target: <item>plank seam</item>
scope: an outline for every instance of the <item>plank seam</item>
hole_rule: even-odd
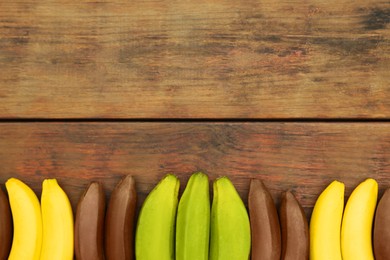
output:
[[[266,123],[276,122],[284,123],[282,122],[303,123],[382,123],[390,123],[390,118],[263,118],[212,118],[0,118],[0,124],[3,123],[145,123],[211,123],[215,122],[238,123]]]

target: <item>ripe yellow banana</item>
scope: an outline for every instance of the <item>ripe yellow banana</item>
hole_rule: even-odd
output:
[[[41,208],[37,197],[33,190],[21,181],[11,177],[5,184],[8,192],[12,214],[13,219],[14,231],[13,240],[10,254],[8,260],[20,260],[24,259],[39,260],[40,258],[42,239],[42,227]]]
[[[373,179],[369,178],[358,185],[353,191],[349,198],[345,208],[342,224],[341,233],[341,248],[343,260],[367,260],[374,259],[372,247],[372,241],[371,237],[372,233],[372,224],[376,206],[378,190],[378,183]]]
[[[136,260],[174,260],[174,239],[175,221],[178,199],[178,193],[180,184],[178,178],[171,174],[166,175],[148,195],[143,204],[139,215],[136,232]]]
[[[345,188],[343,183],[337,181],[333,181],[320,195],[315,203],[310,222],[310,260],[341,260],[340,235],[344,204],[344,190]]]
[[[71,205],[66,194],[58,184],[56,179],[45,179],[42,185],[41,204],[43,231],[42,248],[40,260],[73,260],[74,238],[73,215]]]
[[[210,247],[210,260],[227,260],[225,259],[245,260],[249,259],[251,240],[250,226],[248,214],[244,204],[232,183],[227,177],[223,177],[216,180],[213,185],[214,196],[213,199],[211,213],[211,224]]]
[[[193,174],[190,178],[181,198],[178,207],[176,229],[176,260],[207,260],[209,252],[209,239],[210,217],[209,185],[208,176],[200,172],[199,172]]]

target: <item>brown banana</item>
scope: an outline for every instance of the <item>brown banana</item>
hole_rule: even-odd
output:
[[[136,209],[136,193],[135,182],[132,176],[128,175],[119,182],[113,191],[110,198],[106,214],[105,233],[105,254],[107,260],[131,260],[135,259],[134,242],[135,213]]]
[[[1,213],[0,220],[0,260],[6,260],[8,257],[10,252],[12,241],[12,218],[10,206],[8,198],[4,191],[0,188],[0,215]]]
[[[280,228],[277,210],[271,195],[261,180],[252,179],[250,185],[248,199],[248,203],[250,218],[252,242],[252,260],[260,260],[264,259],[271,260],[279,260],[281,253],[281,239]]]
[[[376,210],[374,223],[373,240],[374,254],[376,260],[385,260],[389,259],[390,255],[390,196],[390,188],[387,188],[379,202]]]
[[[77,260],[104,260],[103,239],[105,204],[105,194],[102,185],[98,182],[91,182],[79,200],[75,220],[75,255]]]
[[[279,215],[281,227],[282,249],[281,260],[305,260],[309,259],[309,254],[310,250],[309,243],[309,232],[308,221],[302,207],[301,206],[293,194],[289,191],[283,193],[280,208],[280,213]]]

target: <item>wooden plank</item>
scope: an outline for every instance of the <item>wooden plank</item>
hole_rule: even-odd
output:
[[[0,118],[261,118],[390,118],[390,18],[390,2],[374,0],[340,1],[336,0],[292,1],[255,0],[241,1],[220,0],[216,1],[126,0],[81,1],[57,0],[50,1],[16,0],[1,0],[0,5]]]
[[[74,207],[86,184],[93,180],[101,181],[108,196],[121,177],[129,173],[135,177],[139,198],[138,206],[142,203],[146,195],[164,174],[172,172],[180,178],[182,191],[190,174],[201,169],[209,175],[211,184],[215,178],[225,175],[230,177],[246,204],[246,199],[250,178],[262,179],[274,196],[275,201],[279,204],[281,192],[290,189],[297,197],[309,215],[318,195],[332,180],[337,179],[346,183],[346,197],[356,185],[367,177],[375,178],[379,184],[381,195],[385,187],[390,187],[390,123],[347,123],[343,124],[321,123],[173,123],[0,123],[0,183],[2,184],[10,177],[17,177],[28,183],[39,195],[43,178],[57,178],[68,194]]]

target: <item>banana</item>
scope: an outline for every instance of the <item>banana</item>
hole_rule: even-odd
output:
[[[21,181],[15,178],[9,178],[5,184],[8,192],[10,205],[12,213],[13,223],[14,229],[12,246],[8,260],[39,260],[40,258],[42,239],[42,220],[40,203],[36,195],[33,190]]]
[[[387,188],[379,202],[376,211],[375,216],[373,236],[374,255],[376,260],[388,260],[390,255],[390,243],[389,245],[390,237],[390,188]]]
[[[0,242],[1,240],[0,247],[0,260],[7,259],[10,252],[11,245],[12,241],[12,220],[11,211],[8,198],[4,192],[0,187]]]
[[[66,194],[59,185],[56,179],[45,179],[42,185],[41,206],[43,229],[41,260],[69,260],[73,259],[74,251],[74,234],[73,215],[70,202]]]
[[[200,172],[199,172],[193,174],[190,178],[181,198],[178,207],[176,229],[176,260],[207,260],[209,252],[209,239],[210,217],[209,185],[208,176]]]
[[[282,198],[280,208],[280,220],[282,240],[282,249],[281,260],[305,260],[309,259],[309,233],[308,222],[305,214],[301,206],[293,194],[289,191],[282,193]]]
[[[345,188],[343,183],[337,181],[333,181],[320,195],[315,203],[310,222],[310,260],[341,260],[340,236],[341,224],[343,214],[344,202],[344,190]]]
[[[178,201],[178,193],[180,184],[178,178],[171,174],[166,175],[148,195],[143,204],[139,215],[136,232],[136,260],[173,260],[175,255],[174,248],[175,220]]]
[[[254,179],[252,179],[250,185],[248,200],[249,214],[250,218],[252,249],[251,255],[253,260],[261,259],[276,260],[280,260],[281,250],[281,235],[278,214],[272,197],[262,181]]]
[[[126,175],[117,185],[111,195],[106,214],[105,233],[105,251],[107,260],[130,260],[134,259],[134,229],[136,206],[137,196],[134,178],[130,175]]]
[[[102,185],[98,182],[91,182],[88,187],[82,195],[78,203],[75,220],[75,255],[77,260],[104,260],[103,237],[105,202],[105,196]]]
[[[341,231],[341,248],[343,260],[358,260],[360,259],[365,260],[374,259],[372,247],[372,224],[376,206],[378,190],[378,183],[373,179],[369,178],[361,183],[354,189],[347,202],[343,217]]]
[[[249,259],[251,242],[250,226],[248,214],[244,204],[232,183],[227,177],[221,177],[214,182],[213,187],[213,191],[214,195],[212,204],[211,215],[210,253],[210,260],[224,260],[228,259],[241,260],[245,260]]]

